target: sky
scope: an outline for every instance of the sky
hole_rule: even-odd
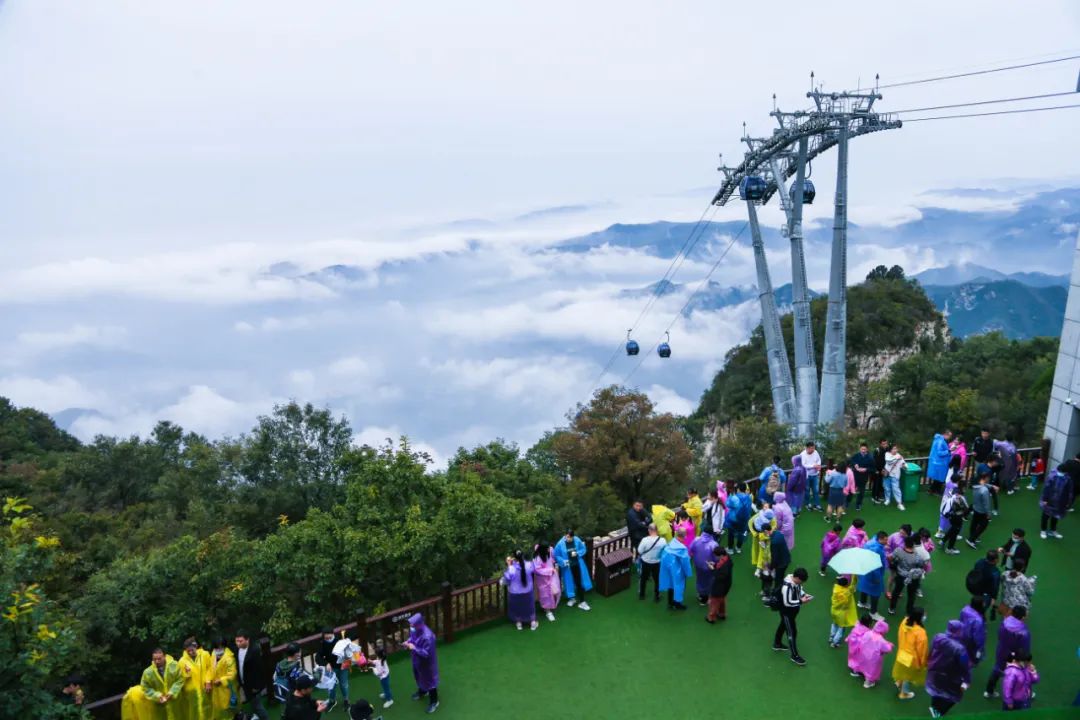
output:
[[[527,445],[588,395],[603,364],[642,303],[624,292],[656,282],[670,261],[641,248],[605,247],[584,254],[559,251],[559,242],[619,223],[695,220],[718,185],[718,155],[737,163],[743,121],[753,135],[771,133],[773,94],[782,110],[805,107],[810,71],[827,90],[894,82],[1080,51],[1080,6],[1068,1],[1040,3],[1039,13],[1010,2],[830,3],[827,11],[809,12],[805,3],[776,2],[763,15],[754,5],[704,2],[386,3],[329,0],[301,5],[276,1],[8,1],[0,4],[0,188],[0,393],[51,412],[91,407],[72,429],[80,435],[144,432],[163,416],[210,435],[243,433],[259,413],[288,398],[310,400],[349,415],[361,442],[405,432],[442,459],[464,445],[505,437]],[[852,144],[851,221],[887,229],[919,218],[930,197],[974,210],[1018,198],[942,192],[952,188],[1006,188],[1007,193],[1077,185],[1076,111],[914,124]],[[754,326],[753,307],[698,316],[681,327],[684,365],[644,375],[645,388],[664,410],[689,412],[728,349]],[[1074,89],[1079,65],[1075,62],[955,81],[882,90],[886,110]],[[935,247],[880,244],[851,249],[857,264],[898,256],[924,268],[955,258]],[[828,224],[833,155],[813,166],[822,200],[808,212],[808,223]],[[716,280],[732,285],[753,282],[745,244],[737,244]],[[683,265],[679,282],[700,281],[726,243],[717,236],[712,251]],[[718,210],[717,220],[743,219],[739,206]],[[678,307],[658,308],[656,333]],[[828,268],[811,269],[818,287]]]

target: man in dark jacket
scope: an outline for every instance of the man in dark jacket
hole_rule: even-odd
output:
[[[338,639],[331,627],[324,627],[322,631],[323,640],[316,655],[316,663],[323,668],[326,673],[336,675],[337,681],[333,688],[329,691],[326,711],[332,710],[336,705],[336,693],[340,689],[345,708],[349,707],[349,674],[347,670],[343,671],[341,667],[341,658],[333,654],[333,649]]]
[[[976,463],[987,464],[994,451],[994,442],[988,430],[982,429],[979,437],[975,439],[972,445],[972,450]]]
[[[303,675],[297,680],[295,688],[286,703],[282,716],[282,720],[319,720],[328,707],[327,701],[316,701],[311,697],[315,683],[313,678],[307,675]]]
[[[853,471],[857,493],[856,500],[856,511],[861,510],[866,487],[872,475],[876,469],[875,459],[870,455],[868,446],[864,443],[859,446],[859,452],[852,456],[849,461],[849,466]],[[873,499],[873,492],[871,488],[871,496]],[[848,495],[849,503],[852,497]]]
[[[262,697],[266,688],[266,676],[261,653],[257,645],[253,643],[250,634],[244,630],[237,630],[235,637],[237,652],[237,665],[239,685],[243,689],[244,695],[255,716],[262,720],[269,720],[269,714],[264,706]]]
[[[627,527],[631,545],[635,552],[642,539],[648,536],[648,527],[652,520],[651,516],[645,509],[642,500],[636,500],[627,512]]]
[[[726,597],[731,588],[733,563],[732,558],[722,546],[718,545],[713,550],[715,559],[712,564],[713,576],[708,605],[709,610],[705,620],[713,625],[717,619],[726,620]]]
[[[773,530],[770,536],[770,547],[771,555],[770,566],[772,570],[772,587],[778,589],[782,586],[787,569],[791,562],[791,554],[784,536],[781,532]],[[763,595],[769,591],[769,578],[763,575],[762,577]]]
[[[1032,552],[1030,545],[1026,542],[1025,537],[1026,534],[1023,528],[1015,528],[1009,540],[998,549],[999,554],[1004,560],[1003,565],[1006,570],[1012,570],[1015,560],[1023,560],[1026,568],[1030,569],[1030,560]]]
[[[883,482],[885,474],[885,456],[890,448],[890,444],[887,439],[883,438],[879,441],[879,445],[874,454],[874,469],[871,479],[871,500],[875,503],[880,504],[884,498],[884,487]]]

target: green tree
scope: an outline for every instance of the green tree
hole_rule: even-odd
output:
[[[613,386],[596,391],[588,405],[580,405],[569,415],[570,427],[555,434],[553,448],[560,462],[570,469],[573,475],[593,483],[608,483],[624,504],[643,497],[649,501],[668,502],[685,490],[693,455],[675,418],[670,414],[657,414],[646,394]]]
[[[61,674],[72,668],[79,642],[76,627],[49,598],[44,588],[59,550],[59,541],[51,535],[40,534],[39,519],[22,499],[8,497],[0,511],[0,595],[3,599],[0,609],[0,689],[4,717],[53,719],[87,717],[80,708],[61,703],[51,690],[59,687]]]
[[[772,461],[773,456],[781,455],[782,465],[786,466],[793,450],[789,428],[760,417],[751,416],[734,421],[717,439],[715,445],[715,455],[720,476],[724,480],[741,481],[757,477],[761,470]]]

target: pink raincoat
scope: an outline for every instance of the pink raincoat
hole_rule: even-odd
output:
[[[876,683],[881,676],[884,656],[893,650],[894,645],[886,640],[884,636],[888,631],[888,624],[883,621],[878,621],[872,630],[862,634],[855,645],[849,644],[849,666],[853,671],[861,673],[867,682]]]
[[[684,521],[673,523],[673,531],[683,528],[686,532],[686,537],[680,541],[687,547],[692,543],[696,536],[696,530],[692,518]]]
[[[561,587],[558,570],[553,554],[549,552],[549,556],[546,562],[537,557],[533,559],[534,582],[538,599],[541,607],[545,611],[554,610],[558,605],[561,594]]]
[[[861,548],[868,540],[868,535],[864,530],[851,526],[846,533],[841,544],[841,549],[856,548]]]
[[[933,539],[928,539],[921,544],[931,558],[935,549],[935,545],[932,540]],[[932,571],[932,561],[928,560],[925,565],[925,574],[929,575]]]
[[[855,625],[845,640],[848,646],[848,666],[851,671],[856,672],[861,672],[857,666],[857,656],[859,644],[864,636],[870,632],[870,628],[868,628],[860,622]]]

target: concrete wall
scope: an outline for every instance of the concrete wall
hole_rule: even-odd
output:
[[[1080,453],[1080,232],[1078,234],[1072,269],[1069,292],[1046,424],[1045,437],[1050,440],[1051,446],[1049,468],[1055,467],[1065,459]]]

